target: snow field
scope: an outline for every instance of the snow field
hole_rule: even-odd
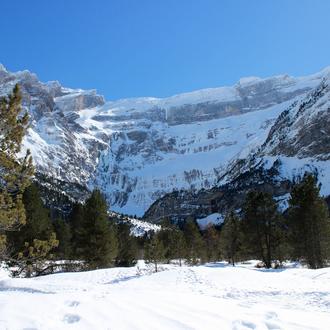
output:
[[[152,267],[140,261],[137,266],[129,268],[116,268],[76,273],[64,273],[29,279],[11,279],[3,269],[0,273],[0,329],[161,329],[233,329],[237,330],[250,329],[297,329],[329,329],[330,319],[330,268],[311,270],[295,267],[277,270],[254,269],[256,261],[232,267],[222,263],[209,264],[195,267],[167,265],[162,265],[160,273],[152,273]]]

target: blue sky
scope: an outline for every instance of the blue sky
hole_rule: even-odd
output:
[[[27,69],[36,73],[42,81],[58,80],[66,87],[95,88],[108,99],[141,96],[166,96],[195,89],[234,84],[242,76],[266,76],[283,73],[294,75],[303,75],[315,72],[330,64],[330,0],[92,0],[58,0],[54,1],[36,0],[0,0],[1,13],[0,26],[1,35],[0,50],[0,61],[11,71]]]

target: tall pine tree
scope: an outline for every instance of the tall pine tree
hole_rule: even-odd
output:
[[[10,254],[8,261],[10,265],[15,266],[16,270],[13,275],[35,276],[52,272],[52,267],[50,261],[55,258],[54,250],[58,245],[58,241],[49,215],[49,211],[44,205],[39,192],[38,188],[35,184],[31,184],[24,192],[23,197],[23,201],[25,209],[26,219],[26,223],[16,232],[8,232],[8,242]]]
[[[183,232],[184,230],[184,234],[186,243],[186,258],[189,263],[195,265],[203,262],[206,258],[206,250],[205,243],[201,235],[200,231],[196,222],[191,216],[185,222]]]
[[[288,218],[291,236],[290,235],[294,253],[294,257],[302,259],[312,269],[324,267],[327,261],[330,257],[330,224],[328,208],[324,200],[320,195],[320,188],[317,184],[316,178],[310,174],[305,174],[304,178],[294,186],[291,193],[291,197],[289,201]]]
[[[71,236],[71,248],[72,258],[74,259],[78,259],[80,258],[79,251],[83,248],[85,243],[84,240],[83,233],[84,211],[84,207],[81,203],[78,203],[74,204],[70,213],[68,217],[68,222],[70,226]]]
[[[44,205],[39,192],[38,187],[33,182],[24,192],[23,197],[23,201],[25,210],[26,224],[20,228],[18,232],[8,233],[8,239],[11,246],[14,251],[20,251],[24,246],[25,242],[32,243],[34,239],[44,240],[48,239],[53,231],[53,226],[50,218],[48,209]]]
[[[262,260],[266,268],[271,268],[272,264],[272,260],[276,257],[277,249],[280,244],[283,237],[283,223],[280,214],[277,209],[277,204],[270,194],[258,191],[250,191],[247,195],[242,210],[242,221],[241,223],[243,235],[243,249],[247,251],[250,257],[255,257]]]
[[[135,264],[137,260],[137,244],[135,238],[131,234],[131,227],[128,223],[120,222],[117,227],[118,248],[118,252],[116,258],[116,266],[122,266],[126,267],[131,266]]]
[[[57,240],[58,238],[59,244],[56,250],[56,256],[59,260],[60,259],[68,260],[72,258],[71,233],[71,228],[70,226],[64,219],[60,218],[56,218],[53,224],[56,235]]]
[[[13,90],[12,94],[7,98],[0,98],[0,254],[4,252],[6,240],[5,231],[17,229],[21,225],[25,223],[25,212],[22,197],[25,188],[29,185],[33,171],[32,161],[29,150],[22,159],[17,156],[21,149],[22,140],[26,132],[28,125],[28,117],[27,113],[23,114],[21,106],[21,93],[18,85],[16,85]]]
[[[169,244],[169,249],[171,252],[171,259],[178,259],[180,267],[181,265],[182,267],[182,259],[186,256],[187,246],[186,248],[186,243],[183,231],[178,228],[175,228],[171,230],[171,234]]]
[[[86,263],[89,269],[102,268],[113,265],[118,251],[118,244],[115,230],[115,226],[110,224],[108,213],[108,207],[105,198],[99,190],[94,190],[91,195],[87,200],[84,207],[83,224],[81,231],[81,243],[78,249],[78,252],[80,256]]]
[[[226,215],[223,225],[221,229],[220,240],[222,251],[226,260],[234,266],[238,256],[240,250],[241,240],[240,222],[239,218],[233,210]]]
[[[210,224],[207,227],[203,234],[203,237],[205,242],[206,250],[206,254],[207,260],[208,262],[212,262],[216,261],[220,259],[220,252],[221,248],[220,247],[219,232],[220,231],[216,230],[215,226]]]
[[[163,243],[160,238],[158,233],[154,233],[151,239],[146,243],[145,250],[145,260],[148,262],[154,263],[155,268],[155,272],[158,272],[159,268],[158,267],[159,263],[164,260],[165,256],[165,249]]]

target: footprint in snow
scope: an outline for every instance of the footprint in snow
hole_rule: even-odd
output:
[[[278,318],[278,316],[275,312],[271,311],[269,313],[268,311],[265,315],[266,318],[269,319],[273,319]]]
[[[232,323],[232,330],[247,330],[256,329],[256,325],[254,323],[247,321],[241,320],[237,320]]]
[[[68,323],[70,324],[75,323],[80,321],[80,316],[75,314],[66,314],[65,316],[64,314],[63,322]]]
[[[70,307],[76,307],[81,303],[78,301],[67,301],[65,304]]]
[[[265,324],[268,330],[281,330],[282,328],[275,322],[278,321],[278,315],[274,312],[270,311],[265,314],[265,318],[267,319],[265,322]]]
[[[277,324],[273,322],[266,321],[265,324],[268,330],[281,330],[282,328]]]

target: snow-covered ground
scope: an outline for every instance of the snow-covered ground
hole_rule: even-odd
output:
[[[203,218],[198,219],[196,220],[200,228],[200,229],[204,230],[210,225],[219,225],[223,223],[224,221],[224,217],[222,214],[218,213],[213,213]]]
[[[0,329],[181,329],[286,329],[329,329],[330,321],[330,268],[311,270],[298,267],[270,271],[253,268],[256,262],[241,264],[235,267],[227,266],[224,262],[193,267],[162,266],[163,272],[151,273],[151,268],[140,261],[137,267],[108,269],[78,273],[65,273],[30,279],[11,279],[4,270],[0,270]]]

